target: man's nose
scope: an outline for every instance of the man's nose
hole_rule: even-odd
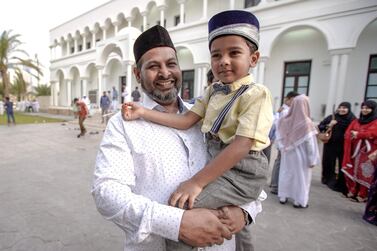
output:
[[[160,76],[166,79],[170,77],[171,73],[169,69],[166,65],[162,65],[164,66],[161,66],[159,73]]]

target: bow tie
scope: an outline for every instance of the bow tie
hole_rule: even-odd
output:
[[[214,83],[213,85],[214,93],[219,92],[221,92],[225,94],[226,95],[230,93],[231,91],[230,87],[227,85],[222,84],[218,83]]]

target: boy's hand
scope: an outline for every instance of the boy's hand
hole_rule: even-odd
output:
[[[131,102],[127,102],[122,105],[122,115],[123,119],[127,121],[139,119],[142,115],[144,111],[144,109],[143,107],[136,104],[136,103]]]
[[[184,208],[186,201],[188,202],[187,207],[189,209],[193,208],[194,203],[196,198],[201,192],[203,188],[196,183],[190,179],[186,181],[181,183],[176,190],[171,196],[169,200],[169,205],[173,206],[177,206],[180,208]]]

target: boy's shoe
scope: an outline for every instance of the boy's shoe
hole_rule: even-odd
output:
[[[286,204],[288,200],[287,198],[280,198],[279,200],[280,204]]]

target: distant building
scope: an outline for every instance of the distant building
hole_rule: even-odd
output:
[[[257,67],[253,71],[256,81],[265,84],[271,91],[274,102],[275,110],[281,104],[283,95],[292,90],[307,94],[310,98],[312,107],[312,117],[317,120],[330,113],[334,105],[344,100],[350,101],[354,106],[354,111],[358,112],[360,102],[368,98],[377,99],[377,0],[283,0],[277,1],[265,0],[128,0],[112,0],[54,28],[50,32],[52,100],[52,105],[56,107],[68,107],[74,97],[89,96],[97,103],[102,92],[116,86],[119,91],[125,83],[129,94],[137,84],[132,74],[134,59],[132,49],[134,41],[143,30],[156,24],[162,24],[168,29],[176,46],[180,65],[183,71],[183,89],[189,88],[191,96],[200,96],[206,84],[206,74],[210,66],[210,58],[207,39],[207,23],[209,18],[218,12],[229,9],[244,9],[253,13],[259,18],[261,24],[260,61]]]

